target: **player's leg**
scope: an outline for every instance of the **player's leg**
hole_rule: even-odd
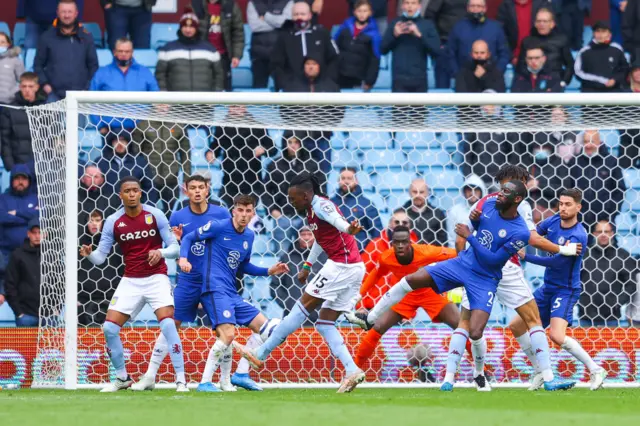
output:
[[[246,358],[242,357],[238,363],[236,370],[231,377],[231,384],[235,386],[243,388],[250,391],[262,391],[262,389],[249,375],[250,365]],[[263,343],[263,339],[261,335],[264,327],[267,325],[270,320],[260,312],[250,323],[248,326],[252,333],[244,347],[248,350],[252,350],[258,347]]]
[[[176,376],[176,384],[178,392],[188,392],[185,374],[183,349],[180,337],[173,318],[174,312],[173,304],[160,307],[154,310],[162,334],[166,340],[169,348],[169,354]],[[150,305],[155,308],[153,304]]]
[[[220,390],[213,385],[212,380],[213,375],[218,368],[224,356],[234,339],[236,318],[234,304],[229,296],[212,292],[202,293],[200,301],[204,310],[211,322],[211,326],[216,332],[216,340],[210,349],[207,357],[205,366],[200,383],[197,388],[197,392],[219,392]],[[233,328],[233,332],[229,331],[229,327]]]
[[[536,345],[543,345],[534,349],[530,335],[531,329],[537,330],[542,327],[539,308],[535,300],[531,300],[523,305],[515,308],[517,316],[513,318],[509,325],[509,328],[520,347],[529,360],[534,370],[529,390],[538,390],[544,386],[545,377],[549,380],[553,380],[553,373],[546,361],[549,358],[544,355],[549,353],[549,346],[546,340],[536,339]],[[545,374],[542,374],[542,370],[536,352],[540,353],[545,367]],[[551,374],[551,379],[548,378]]]
[[[552,299],[553,303],[551,311],[550,330],[549,334],[552,341],[563,349],[567,351],[586,366],[589,370],[591,375],[590,386],[591,390],[596,390],[601,387],[607,375],[606,370],[594,362],[590,355],[584,350],[578,341],[566,335],[566,330],[569,323],[573,321],[573,308],[577,302],[579,297],[578,291],[564,290],[556,292]]]
[[[393,309],[383,314],[376,322],[373,327],[368,331],[362,339],[359,345],[356,353],[355,362],[357,366],[363,369],[366,362],[370,359],[379,343],[382,336],[389,329],[404,319],[405,318]]]

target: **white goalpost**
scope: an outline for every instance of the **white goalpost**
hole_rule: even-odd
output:
[[[100,325],[121,271],[121,256],[114,250],[105,267],[88,266],[78,255],[80,240],[95,244],[100,235],[91,220],[109,215],[117,207],[114,180],[127,170],[143,178],[144,201],[158,205],[168,214],[185,205],[181,185],[186,174],[200,173],[211,178],[213,200],[224,204],[237,193],[251,191],[260,200],[254,263],[269,266],[278,259],[288,261],[305,248],[297,239],[301,223],[284,203],[287,166],[320,174],[329,197],[341,193],[337,177],[346,166],[355,168],[362,196],[345,210],[356,217],[375,206],[375,215],[360,243],[366,259],[373,257],[366,245],[384,232],[396,209],[413,206],[408,189],[414,179],[424,179],[430,192],[426,203],[434,216],[422,220],[423,209],[410,215],[421,242],[451,245],[452,210],[467,203],[463,189],[474,174],[486,194],[493,185],[492,175],[502,164],[521,164],[534,174],[529,201],[540,219],[552,214],[557,193],[568,184],[583,185],[570,169],[582,152],[584,132],[598,131],[599,140],[617,168],[606,173],[620,177],[618,188],[596,196],[605,207],[586,202],[596,218],[606,218],[616,225],[617,245],[634,256],[640,255],[640,165],[629,146],[640,145],[640,100],[635,94],[483,94],[295,93],[69,92],[64,101],[28,109],[34,149],[43,236],[42,253],[41,325],[27,380],[32,386],[71,389],[98,388],[112,377]],[[574,315],[574,334],[596,361],[609,368],[608,386],[640,387],[640,332],[632,324],[640,319],[640,287],[634,275],[615,290],[616,301],[590,280]],[[419,312],[415,319],[388,330],[367,369],[367,387],[436,386],[419,380],[419,369],[441,380],[450,330]],[[265,387],[334,387],[340,380],[343,370],[310,324],[292,336],[274,354],[264,370],[251,375]],[[533,371],[505,325],[515,313],[496,305],[486,334],[490,347],[486,361],[497,386],[523,387]],[[300,293],[293,270],[289,280],[243,278],[242,295],[270,317],[282,316]],[[154,317],[145,312],[122,328],[128,371],[135,380],[145,372],[158,331]],[[188,382],[197,383],[214,337],[205,319],[181,328]],[[588,384],[588,370],[561,351],[553,349],[553,367],[558,374]],[[353,354],[364,332],[344,324],[340,328]],[[416,344],[426,346],[430,355],[416,366],[406,355]],[[532,288],[541,285],[543,270],[527,264],[524,272]],[[458,380],[471,384],[472,360],[462,361]],[[160,386],[170,386],[172,371],[167,359],[160,372]],[[601,275],[585,269],[587,281]],[[172,263],[169,274],[175,283],[176,269]]]

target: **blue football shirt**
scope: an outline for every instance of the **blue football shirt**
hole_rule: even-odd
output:
[[[208,209],[203,213],[199,214],[192,211],[189,206],[175,212],[171,215],[170,222],[171,227],[182,225],[183,229],[183,236],[198,229],[210,221],[215,220],[223,220],[232,218],[229,211],[225,208],[208,203]],[[181,282],[191,283],[198,286],[202,285],[202,270],[205,251],[205,245],[202,241],[197,241],[192,244],[187,258],[192,266],[192,270],[188,273],[178,271]]]

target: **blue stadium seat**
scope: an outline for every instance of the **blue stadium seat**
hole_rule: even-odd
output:
[[[268,136],[271,138],[276,147],[282,148],[286,147],[286,143],[283,139],[284,134],[284,130],[280,129],[267,129]]]
[[[361,154],[345,149],[338,149],[340,150],[333,149],[331,154],[332,164],[334,168],[338,170],[346,166],[351,166],[359,168],[359,164],[361,160]]]
[[[640,229],[640,222],[638,222],[638,217],[636,213],[630,212],[622,212],[617,216],[615,221],[616,229],[617,234],[621,236],[625,236],[629,234],[639,233]]]
[[[202,128],[197,128],[189,127],[187,130],[187,134],[190,142],[191,148],[203,149],[208,147],[209,139],[208,134],[206,130]]]
[[[336,192],[338,188],[339,173],[338,170],[332,170],[329,174],[326,181],[327,183],[327,192],[330,197],[334,195]]]
[[[246,45],[243,54],[242,58],[240,60],[238,67],[241,68],[246,68],[251,69],[251,61],[250,54],[249,45]]]
[[[330,139],[330,146],[334,149],[342,149],[347,147],[347,137],[348,135],[341,131],[334,131]]]
[[[3,168],[0,172],[0,192],[4,192],[9,188],[10,184],[10,172],[6,170]]]
[[[391,213],[397,208],[403,207],[403,206],[410,198],[410,197],[407,191],[408,185],[403,191],[394,191],[387,194],[385,198],[387,208],[389,213]],[[387,223],[383,222],[383,224],[385,227]]]
[[[364,191],[373,191],[374,189],[374,184],[369,173],[363,171],[359,171],[356,175],[358,180],[358,182],[361,187]]]
[[[92,22],[82,23],[83,27],[93,36],[95,48],[102,48],[104,44],[103,41],[102,31],[98,23]]]
[[[625,194],[625,200],[628,204],[630,209],[633,211],[640,212],[640,190],[638,189],[628,189]]]
[[[446,211],[452,208],[454,205],[463,200],[463,199],[458,188],[436,188],[431,189],[432,196],[431,197],[432,202],[435,206],[440,208]]]
[[[158,59],[157,51],[152,49],[138,49],[134,51],[134,57],[137,62],[146,67],[150,69],[152,73],[155,73],[155,70]]]
[[[257,255],[261,255],[269,253],[270,249],[269,248],[269,237],[263,234],[256,234],[255,237],[253,246],[252,253]]]
[[[108,49],[97,49],[97,54],[99,65],[100,66],[106,66],[112,63],[114,59],[112,51]]]
[[[386,171],[378,174],[378,178],[376,188],[379,191],[407,190],[411,182],[415,177],[415,173],[406,172]]]
[[[249,277],[245,277],[245,285],[252,281],[252,284],[249,291],[251,300],[257,305],[260,301],[272,299],[271,294],[270,283],[271,285],[271,279],[267,277],[255,277],[249,280]],[[267,265],[271,267],[271,264]],[[253,257],[252,260],[253,263]]]
[[[423,177],[427,183],[431,188],[449,188],[460,189],[464,183],[464,176],[457,170],[441,169],[443,170],[435,170],[435,172],[429,173],[424,174]]]
[[[625,183],[627,188],[634,189],[640,189],[640,169],[630,168],[623,171]]]
[[[443,168],[452,163],[452,158],[450,153],[445,150],[439,149],[435,149],[431,150],[423,150],[419,151],[415,150],[407,152],[407,157],[410,164],[416,166],[417,170],[422,171],[430,172],[434,166],[438,168],[442,167]]]
[[[593,31],[591,27],[592,26],[585,26],[583,32],[583,46],[585,46],[589,44],[593,38]]]
[[[632,255],[636,256],[640,255],[640,236],[628,235],[617,239],[619,246],[630,252]]]
[[[14,27],[13,36],[13,42],[15,46],[20,46],[20,47],[24,46],[26,31],[25,23],[23,22],[17,22]]]
[[[581,86],[581,82],[574,76],[571,81],[569,85],[566,87],[567,91],[579,91]]]
[[[433,132],[419,132],[416,131],[412,132],[396,132],[395,137],[396,144],[398,144],[400,148],[406,151],[426,149],[439,146],[436,134]]]
[[[514,70],[512,65],[508,64],[505,72],[504,75],[505,84],[506,88],[510,88],[512,84],[514,76]]]
[[[104,141],[102,135],[94,129],[90,128],[79,131],[79,145],[81,149],[85,150],[89,150],[92,148],[102,148]]]
[[[391,54],[387,54],[385,55],[381,55],[380,60],[380,64],[379,69],[382,70],[384,69],[385,70],[389,69],[391,65]]]
[[[620,143],[620,136],[618,130],[602,130],[599,132],[602,141],[606,144],[610,151],[618,148]]]
[[[258,256],[254,254],[251,258],[251,262],[255,265],[261,267],[265,267],[267,268],[272,266],[278,262],[278,259],[275,257],[266,255],[264,256]]]
[[[380,69],[378,75],[377,79],[374,85],[374,90],[390,90],[392,83],[391,71],[387,69]]]
[[[11,31],[9,26],[8,23],[4,22],[0,22],[0,32],[4,32],[5,33],[11,37]]]
[[[372,192],[366,192],[365,195],[373,204],[379,212],[387,212],[387,205],[384,198],[378,193]]]
[[[369,150],[365,151],[364,156],[363,166],[365,169],[388,170],[394,169],[395,170],[399,170],[407,164],[407,159],[404,153],[399,150],[390,149],[386,150]]]
[[[251,88],[253,84],[253,77],[252,72],[250,68],[241,68],[240,67],[232,69],[232,85],[234,89],[239,88]]]
[[[179,29],[179,23],[153,23],[151,30],[151,48],[156,50],[165,45],[165,44],[178,38],[177,33]]]
[[[360,150],[373,149],[387,149],[392,147],[393,141],[389,132],[379,131],[354,131],[349,133],[348,144],[349,149],[353,150],[362,149]]]
[[[244,36],[245,46],[250,46],[251,42],[252,35],[252,31],[249,24],[244,24],[243,28],[244,32]]]
[[[284,315],[284,311],[277,301],[273,300],[267,301],[261,301],[260,308],[263,314],[268,318],[277,318],[281,319]]]
[[[25,70],[28,71],[33,71],[34,69],[34,61],[36,53],[36,49],[28,49],[26,53],[25,60]]]
[[[213,193],[218,193],[218,192],[222,185],[222,181],[223,173],[220,169],[216,168],[211,165],[207,164],[206,166],[196,166],[195,163],[192,167],[192,172],[194,173],[204,171],[211,173],[211,184]]]
[[[442,148],[447,150],[449,152],[458,152],[459,135],[454,132],[443,132],[438,134],[437,135],[438,139],[441,144]]]
[[[4,304],[0,306],[0,327],[11,327],[15,326],[15,316],[8,303],[4,303]]]
[[[191,161],[193,167],[203,167],[205,168],[209,166],[209,164],[206,159],[206,149],[198,148],[192,146],[191,153]]]

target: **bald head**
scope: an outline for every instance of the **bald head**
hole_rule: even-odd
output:
[[[294,4],[292,11],[292,19],[296,24],[296,25],[300,26],[300,23],[308,23],[311,21],[312,15],[311,9],[309,4],[303,1],[299,1]]]
[[[584,149],[584,153],[589,156],[596,154],[599,150],[601,144],[601,140],[600,135],[598,130],[585,130],[583,137]]]
[[[412,202],[412,206],[418,208],[423,208],[426,204],[427,200],[429,196],[429,189],[427,184],[424,179],[418,178],[413,180],[409,188],[409,190]]]
[[[490,53],[488,45],[484,40],[478,40],[473,43],[472,48],[471,55],[474,61],[487,61],[490,57]]]

